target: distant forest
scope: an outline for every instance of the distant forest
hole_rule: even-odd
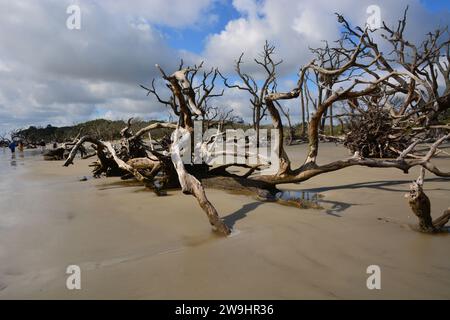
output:
[[[57,127],[50,124],[45,127],[31,126],[25,129],[16,129],[10,133],[11,138],[22,141],[26,145],[35,145],[41,142],[50,143],[56,142],[61,143],[71,141],[78,135],[88,135],[106,141],[116,140],[121,138],[120,131],[128,125],[125,120],[115,120],[97,119],[69,126]],[[291,144],[294,141],[307,141],[306,133],[307,125],[300,123],[291,124],[290,118],[288,118],[288,128],[284,128],[287,144]],[[339,135],[344,134],[348,129],[348,123],[341,122],[332,128],[328,125],[323,126],[321,133],[333,133]],[[156,120],[151,120],[147,121],[137,118],[132,120],[132,130],[135,132],[153,123],[160,122]],[[237,122],[228,122],[224,127],[248,129],[253,126],[237,120]],[[161,138],[171,130],[164,129],[157,129],[152,132],[154,138]],[[450,109],[439,117],[444,125],[450,123]],[[4,135],[0,135],[0,146],[7,147],[11,140]],[[262,125],[261,128],[270,128],[270,125]],[[212,123],[205,123],[209,128]]]
[[[21,140],[26,144],[35,144],[43,141],[47,143],[56,142],[61,143],[72,140],[74,138],[79,134],[84,135],[90,135],[99,139],[107,141],[118,139],[120,139],[120,131],[126,126],[126,122],[122,120],[114,120],[97,119],[95,120],[89,121],[71,126],[58,127],[50,125],[43,127],[30,126],[29,128],[16,130],[10,135],[13,137]],[[146,121],[134,118],[132,126],[133,130],[138,130],[151,124],[157,122],[153,120]],[[162,131],[158,134],[161,135]]]

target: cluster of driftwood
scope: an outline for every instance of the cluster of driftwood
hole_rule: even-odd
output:
[[[0,136],[0,147],[1,147],[5,148],[9,146],[11,142],[10,140],[2,136]]]
[[[198,79],[202,65],[184,68],[183,63],[170,75],[157,65],[170,93],[170,99],[164,100],[157,92],[153,82],[151,88],[143,87],[160,102],[170,107],[178,121],[171,123],[155,123],[136,132],[132,132],[131,119],[121,133],[121,142],[117,145],[88,136],[75,139],[64,166],[72,164],[77,153],[86,142],[92,144],[98,158],[94,171],[97,176],[101,174],[133,177],[162,195],[164,189],[178,187],[186,194],[194,196],[215,229],[224,234],[230,234],[230,229],[220,218],[212,203],[208,200],[204,187],[255,193],[262,200],[274,201],[280,184],[299,183],[319,175],[353,166],[396,168],[406,173],[411,167],[422,167],[422,175],[411,187],[409,198],[411,208],[419,219],[421,232],[439,232],[449,219],[448,209],[440,219],[432,221],[429,201],[423,191],[423,172],[426,170],[440,177],[450,177],[450,172],[444,172],[431,162],[432,158],[442,151],[438,148],[450,138],[450,127],[441,121],[450,108],[450,76],[449,38],[447,30],[438,30],[428,34],[422,44],[416,45],[404,38],[407,11],[395,28],[385,25],[377,31],[351,26],[340,14],[337,19],[342,26],[342,36],[332,47],[326,43],[324,47],[312,50],[315,58],[300,70],[297,85],[289,92],[277,92],[276,71],[281,61],[274,60],[274,48],[266,43],[261,58],[254,60],[267,76],[261,81],[242,71],[243,55],[236,62],[236,71],[240,82],[232,85],[216,68],[206,72]],[[259,122],[266,113],[272,120],[272,126],[283,142],[285,133],[281,115],[289,114],[282,104],[284,100],[299,99],[304,114],[305,103],[309,102],[313,108],[307,124],[302,126],[308,139],[308,152],[301,166],[293,167],[282,143],[276,146],[278,171],[270,174],[257,172],[267,164],[230,163],[213,167],[205,163],[184,163],[182,158],[188,150],[186,146],[193,145],[194,119],[204,119],[208,127],[217,127],[217,134],[201,141],[200,150],[210,152],[223,135],[223,127],[227,117],[208,122],[209,115],[219,109],[211,107],[211,98],[223,96],[223,92],[214,93],[214,82],[222,78],[225,88],[232,88],[248,92],[253,110],[257,140],[259,144]],[[338,103],[342,105],[342,114],[335,114],[334,118],[349,124],[345,138],[340,138],[353,153],[350,157],[324,164],[317,163],[320,139],[334,139],[322,135],[321,126]],[[145,142],[144,136],[159,128],[166,128],[170,133],[164,140]],[[393,48],[391,54],[383,54],[376,39],[380,38]],[[423,141],[431,142],[425,151],[416,150]],[[245,168],[240,175],[228,169],[235,166]],[[443,78],[444,88],[437,83]],[[251,156],[247,150],[243,156]]]
[[[45,160],[49,161],[56,160],[66,160],[74,146],[79,140],[82,130],[80,130],[77,136],[72,139],[71,141],[67,141],[61,145],[58,145],[55,141],[52,149],[45,150],[43,154]],[[96,155],[96,153],[89,154],[84,146],[79,146],[78,150],[82,158],[85,159]]]

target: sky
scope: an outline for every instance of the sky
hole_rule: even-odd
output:
[[[447,25],[450,20],[450,1],[414,0],[233,0],[117,0],[113,1],[99,0],[0,0],[0,135],[14,128],[51,125],[62,126],[98,118],[115,119],[126,119],[133,116],[145,119],[168,119],[169,110],[140,88],[140,84],[148,85],[155,77],[157,87],[163,96],[168,93],[154,64],[160,64],[169,74],[177,69],[181,58],[189,65],[204,61],[207,67],[217,67],[225,74],[233,79],[233,62],[244,51],[244,69],[251,73],[256,72],[253,62],[266,40],[275,45],[277,57],[284,60],[278,72],[280,88],[289,90],[295,83],[297,70],[311,59],[309,47],[320,46],[323,40],[333,41],[339,37],[339,25],[334,13],[340,12],[354,25],[364,25],[368,17],[366,10],[369,5],[379,5],[382,19],[392,26],[401,17],[405,6],[410,5],[407,35],[418,43],[428,31]],[[245,119],[249,119],[251,112],[248,95],[237,90],[227,90],[224,96],[215,102],[217,106],[232,109]],[[68,29],[67,24],[69,5],[77,5],[80,9],[80,29]],[[294,100],[289,107],[295,123],[299,113]]]

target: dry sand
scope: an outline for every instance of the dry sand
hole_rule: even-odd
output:
[[[450,299],[450,234],[431,236],[412,231],[407,225],[416,222],[403,196],[408,189],[409,182],[417,177],[417,168],[406,175],[395,169],[375,169],[354,167],[317,177],[303,184],[285,185],[284,189],[318,191],[325,197],[320,201],[324,209],[300,209],[272,203],[262,203],[248,196],[228,194],[218,190],[207,190],[207,195],[224,219],[235,228],[234,234],[227,238],[219,237],[212,232],[206,218],[193,197],[184,195],[178,191],[170,191],[167,197],[159,197],[132,182],[124,183],[116,178],[90,179],[81,183],[78,178],[90,175],[89,161],[76,161],[74,166],[63,168],[61,162],[46,162],[28,154],[11,162],[9,153],[0,152],[0,299],[22,298],[41,299],[253,299],[294,299],[317,298],[332,299],[429,298]],[[425,187],[431,202],[434,215],[441,214],[450,204],[450,181],[428,175]],[[66,266],[73,264],[81,266],[81,290],[66,290]],[[366,286],[366,268],[373,264],[381,266],[381,290],[368,290]],[[347,156],[346,150],[327,143],[320,150],[320,163]],[[304,158],[304,146],[288,148],[289,154],[300,161]],[[435,161],[445,170],[450,170],[449,157],[441,157]]]

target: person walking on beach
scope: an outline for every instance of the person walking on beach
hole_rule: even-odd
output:
[[[44,152],[46,148],[46,144],[44,140],[42,139],[39,143],[39,144],[41,147],[41,151]]]
[[[23,152],[24,150],[24,145],[22,141],[19,141],[18,146],[19,152]]]
[[[12,154],[16,153],[15,152],[16,145],[14,141],[12,141],[9,145],[9,147],[11,151]]]

